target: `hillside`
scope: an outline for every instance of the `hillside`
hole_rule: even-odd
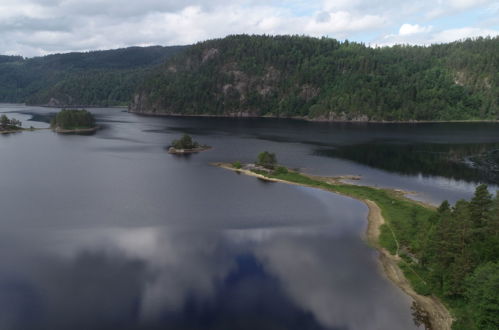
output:
[[[165,47],[153,46],[151,47],[133,47],[121,49],[80,53],[57,54],[26,59],[19,56],[0,56],[0,102],[23,102],[31,104],[54,105],[58,106],[73,105],[93,105],[106,106],[110,105],[127,104],[135,90],[149,70],[186,48],[182,46]]]
[[[258,36],[239,35],[199,43],[166,62],[140,85],[129,108],[130,112],[157,114],[294,117],[318,120],[374,120],[378,121],[499,119],[499,38],[481,38],[426,47],[418,46],[399,46],[379,48],[371,48],[362,44],[325,38],[320,39],[296,36]]]

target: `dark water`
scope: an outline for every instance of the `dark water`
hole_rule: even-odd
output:
[[[419,133],[375,126],[327,125],[289,121],[161,118],[138,117],[116,109],[91,109],[104,129],[92,136],[58,135],[47,130],[0,136],[0,261],[0,329],[363,329],[416,329],[411,316],[411,300],[380,275],[375,254],[360,238],[366,227],[367,208],[356,200],[302,187],[267,183],[207,165],[214,161],[252,161],[261,150],[275,151],[282,163],[318,174],[362,174],[367,182],[414,190],[435,200],[461,198],[469,195],[474,184],[437,177],[404,176],[344,160],[316,155],[317,146],[360,144],[375,138],[427,139],[431,136],[443,142],[455,138],[456,128],[447,130],[446,125]],[[214,146],[213,150],[188,157],[178,157],[166,154],[164,147],[182,132],[192,133],[197,141]],[[0,105],[0,111],[23,120],[24,126],[45,127],[42,121],[28,121],[32,113],[38,114],[37,120],[44,120],[55,110],[14,105]],[[468,143],[498,142],[497,127],[489,128],[465,126]]]
[[[470,182],[482,182],[496,186],[499,182],[499,143],[436,144],[422,143],[403,143],[385,142],[375,143],[340,146],[333,148],[320,148],[315,151],[317,155],[351,160],[377,168],[403,174],[416,175],[420,174],[445,177]]]

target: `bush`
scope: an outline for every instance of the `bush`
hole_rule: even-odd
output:
[[[279,166],[275,169],[274,174],[277,175],[286,174],[288,173],[288,169],[286,167],[282,166]]]
[[[242,166],[241,162],[237,161],[236,161],[232,163],[232,167],[236,169],[240,169]]]

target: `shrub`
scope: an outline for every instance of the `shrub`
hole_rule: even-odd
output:
[[[282,166],[278,166],[274,171],[274,174],[277,175],[286,174],[288,173],[288,169],[286,167]]]
[[[240,161],[236,161],[232,163],[232,167],[238,169],[239,169],[243,166],[242,165]]]

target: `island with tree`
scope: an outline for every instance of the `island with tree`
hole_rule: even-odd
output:
[[[168,153],[173,154],[189,154],[204,151],[211,149],[211,147],[206,145],[202,145],[197,142],[193,140],[191,136],[185,133],[181,138],[177,140],[173,140],[171,144],[168,149]]]
[[[255,163],[242,164],[242,163],[238,161],[234,162],[230,165],[233,169],[250,171],[259,174],[283,174],[288,173],[288,169],[286,167],[278,165],[277,160],[275,153],[264,151],[258,154],[257,159]]]
[[[51,121],[51,127],[55,132],[60,133],[90,133],[94,132],[100,128],[96,125],[94,116],[88,111],[84,109],[76,110],[62,109]]]
[[[21,121],[14,118],[10,119],[4,114],[3,113],[0,117],[0,134],[6,134],[18,132],[23,130]]]

